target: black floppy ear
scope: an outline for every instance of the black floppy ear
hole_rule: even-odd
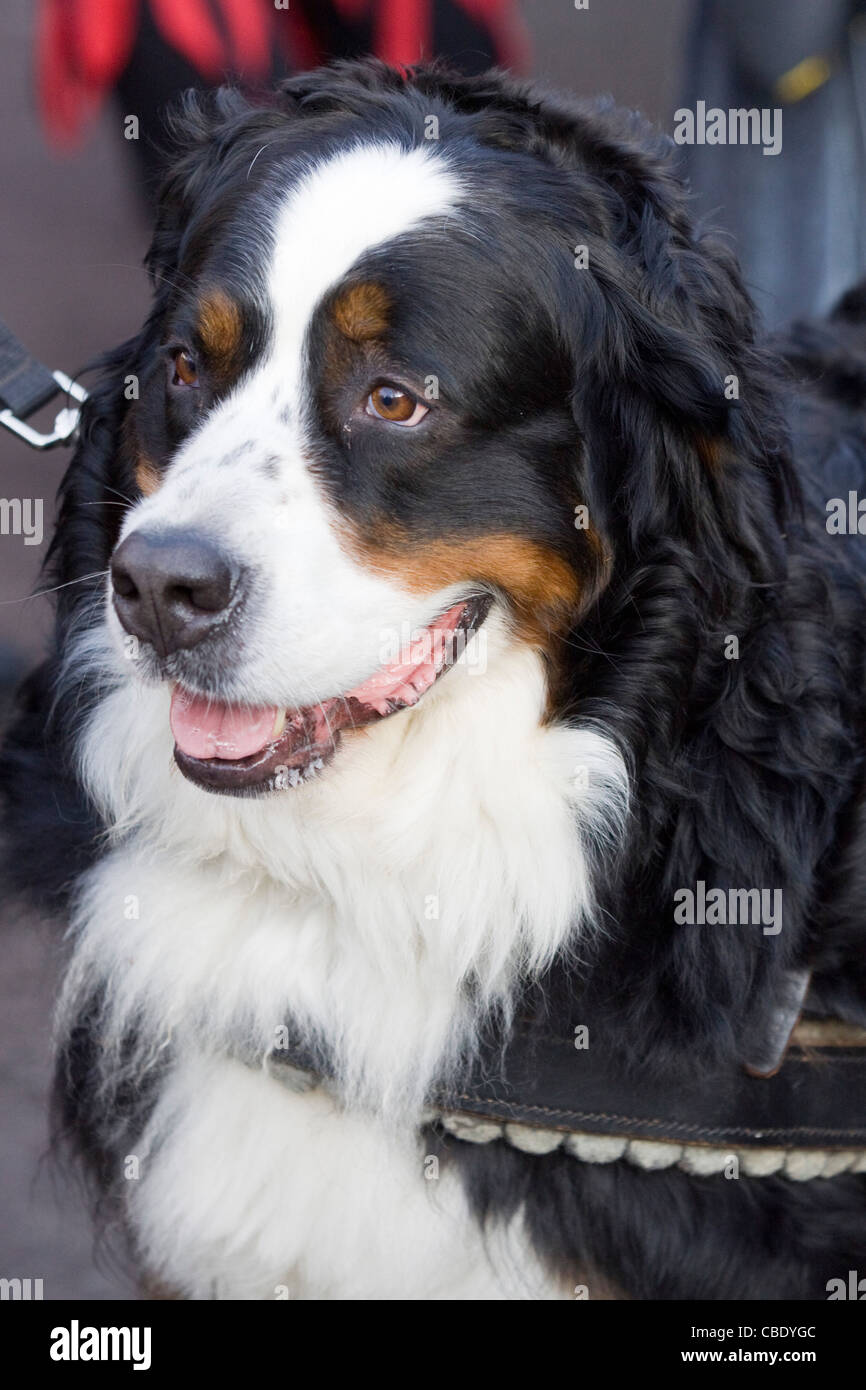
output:
[[[127,504],[134,497],[136,487],[133,472],[121,446],[121,432],[128,404],[125,386],[131,376],[139,373],[147,342],[147,328],[103,357],[97,364],[101,375],[83,407],[78,442],[59,489],[57,523],[45,565],[46,587],[57,587],[56,602],[59,632],[68,632],[82,607],[95,606],[104,587],[104,575],[121,527]]]
[[[577,313],[575,409],[596,469],[601,471],[632,548],[640,550],[659,533],[681,538],[722,575],[768,581],[783,559],[777,523],[790,505],[793,487],[777,372],[756,343],[756,317],[732,253],[723,242],[691,226],[685,190],[665,162],[646,156],[642,171],[631,155],[627,175],[607,175],[620,203],[612,235],[591,240],[588,268],[593,294],[582,296],[594,328],[588,335]]]
[[[708,238],[674,239],[670,225],[659,225],[661,213],[645,212],[636,236],[625,247],[601,243],[589,248],[593,295],[584,294],[573,321],[575,374],[574,409],[594,470],[632,548],[639,551],[659,533],[680,538],[724,570],[738,556],[753,579],[768,578],[775,548],[765,520],[780,517],[787,508],[791,488],[785,429],[778,410],[776,373],[754,342],[753,312],[728,249]],[[763,519],[759,530],[752,524],[756,510]]]

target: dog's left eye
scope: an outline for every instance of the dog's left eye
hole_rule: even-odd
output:
[[[429,413],[428,408],[408,392],[392,383],[381,383],[368,396],[365,408],[367,414],[386,421],[404,426],[415,426]]]
[[[197,365],[191,354],[185,349],[178,349],[171,355],[174,368],[174,374],[172,380],[172,385],[182,385],[188,387],[198,386],[199,382]]]

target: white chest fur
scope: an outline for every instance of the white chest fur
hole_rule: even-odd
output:
[[[321,1091],[298,1096],[236,1061],[190,1058],[183,1060],[162,1094],[152,1127],[164,1136],[157,1150],[143,1160],[142,1177],[131,1196],[130,1213],[148,1266],[187,1297],[338,1299],[495,1299],[557,1296],[527,1248],[519,1223],[496,1233],[485,1248],[454,1174],[438,1165],[411,1136],[388,1133],[371,1118],[339,1110]]]
[[[614,746],[596,731],[540,727],[545,685],[537,656],[514,649],[500,652],[482,679],[455,671],[418,707],[348,741],[320,781],[255,803],[213,798],[182,781],[172,766],[163,690],[123,689],[108,697],[92,722],[82,757],[88,783],[122,838],[84,886],[63,1012],[98,981],[110,981],[105,1058],[134,1018],[141,1038],[136,1065],[144,1068],[168,1045],[175,1061],[139,1150],[139,1177],[130,1180],[129,1210],[151,1269],[191,1296],[276,1297],[284,1285],[294,1297],[533,1297],[541,1288],[516,1226],[492,1262],[466,1213],[461,1193],[447,1172],[432,1178],[416,1131],[429,1083],[468,1044],[483,1009],[506,1005],[517,980],[542,968],[592,913],[590,862],[593,849],[616,832],[628,799],[625,768]],[[233,1040],[265,1052],[284,1020],[327,1042],[338,1078],[339,1105],[320,1092],[299,1096],[225,1055]]]

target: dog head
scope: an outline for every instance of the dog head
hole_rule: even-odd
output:
[[[660,143],[622,112],[558,106],[500,77],[464,79],[433,69],[405,76],[369,63],[340,66],[287,83],[272,106],[252,107],[234,92],[190,104],[178,120],[181,148],[163,191],[150,262],[156,289],[155,309],[139,338],[114,360],[121,370],[93,408],[111,399],[114,487],[138,494],[111,540],[108,623],[118,647],[134,646],[133,679],[171,683],[176,760],[186,776],[209,790],[252,793],[303,780],[334,757],[342,737],[428,698],[480,652],[484,621],[494,614],[507,643],[533,645],[545,657],[553,714],[575,698],[568,640],[635,571],[666,547],[691,555],[695,581],[710,589],[764,574],[774,561],[744,499],[770,506],[781,486],[762,388],[750,381],[751,312],[728,253],[698,237]]]

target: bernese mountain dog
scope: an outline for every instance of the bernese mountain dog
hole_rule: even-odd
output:
[[[63,488],[49,570],[58,608],[53,652],[26,686],[2,756],[8,881],[70,924],[57,1039],[56,1126],[90,1173],[102,1224],[123,1236],[148,1288],[189,1299],[826,1299],[828,1281],[866,1267],[866,1183],[862,1143],[798,1169],[796,1151],[714,1170],[659,1130],[672,1161],[604,1123],[532,1129],[531,1099],[508,1067],[518,1033],[603,1061],[622,1096],[697,1094],[712,1111],[719,1078],[765,1057],[780,1018],[834,1019],[853,1037],[866,1021],[866,802],[863,797],[866,556],[855,495],[866,486],[866,311],[855,289],[828,320],[763,343],[730,247],[697,224],[668,139],[610,103],[569,103],[498,73],[466,78],[432,64],[407,73],[363,60],[292,78],[258,105],[230,88],[184,102],[148,258],[155,304],[140,333],[104,359]],[[466,1075],[479,1070],[523,1106],[524,1125],[473,1115]],[[711,892],[768,904],[762,917],[710,916]],[[863,1085],[848,1086],[837,1132],[863,1123]]]

